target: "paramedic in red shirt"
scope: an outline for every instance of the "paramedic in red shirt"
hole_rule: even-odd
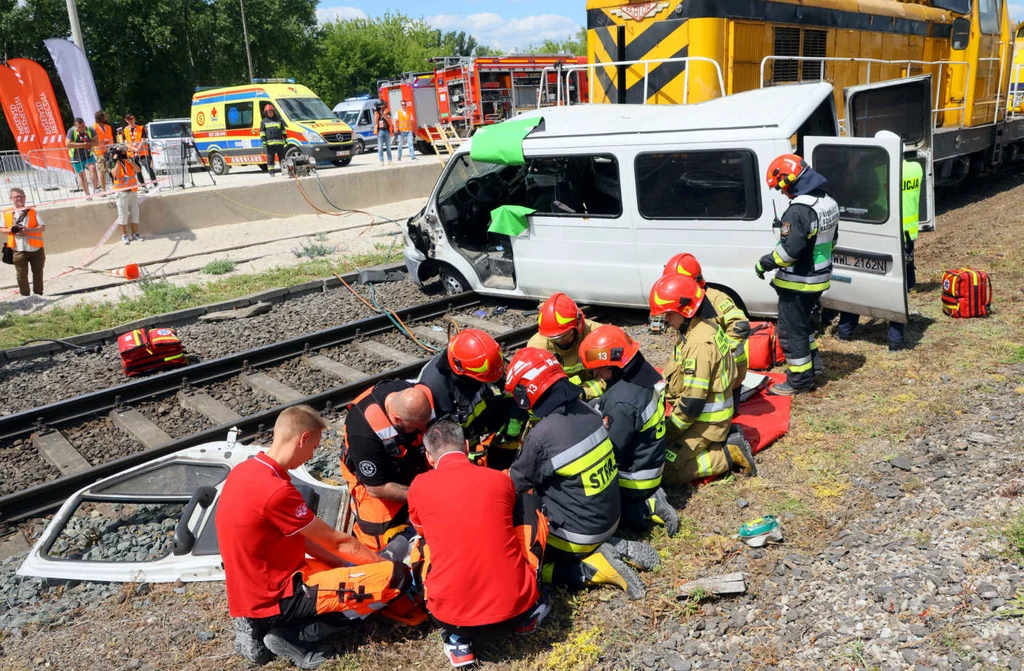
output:
[[[298,405],[285,409],[276,420],[271,448],[236,466],[228,475],[217,504],[216,528],[225,574],[229,613],[234,619],[237,652],[252,662],[267,663],[271,653],[285,657],[301,668],[315,668],[326,658],[310,645],[336,629],[337,620],[365,618],[399,595],[409,581],[409,573],[401,561],[408,552],[408,542],[403,540],[404,548],[388,548],[384,556],[398,559],[398,563],[383,559],[347,534],[337,531],[315,516],[289,478],[288,472],[310,459],[327,424],[310,406]]]
[[[533,633],[551,609],[546,596],[539,589],[540,570],[548,531],[547,521],[540,509],[540,498],[532,494],[517,496],[513,482],[506,473],[473,465],[467,457],[468,443],[460,426],[444,419],[433,424],[425,434],[426,459],[434,469],[414,479],[408,494],[410,520],[426,543],[424,573],[426,609],[441,628],[445,651],[453,667],[467,666],[475,661],[471,645],[473,639],[512,633]]]

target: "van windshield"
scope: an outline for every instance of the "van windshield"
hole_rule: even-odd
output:
[[[150,139],[162,139],[184,137],[191,137],[191,126],[190,122],[175,122],[173,123],[152,123],[150,126]]]
[[[341,121],[350,126],[356,125],[360,110],[356,109],[350,110],[342,110],[335,113],[335,116]]]
[[[285,114],[290,120],[299,122],[304,121],[327,120],[335,118],[329,107],[318,98],[314,97],[307,98],[280,98],[276,100]]]

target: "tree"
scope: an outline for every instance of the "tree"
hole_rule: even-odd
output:
[[[585,56],[587,53],[587,32],[585,28],[580,28],[577,32],[574,38],[570,38],[562,41],[547,39],[539,44],[530,46],[525,52],[532,54],[552,54],[580,56]]]

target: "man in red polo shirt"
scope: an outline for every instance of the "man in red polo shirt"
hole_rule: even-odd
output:
[[[410,520],[425,540],[424,580],[427,611],[441,628],[446,653],[453,667],[468,666],[476,661],[470,644],[474,638],[516,633],[532,633],[551,609],[546,596],[539,589],[540,570],[548,531],[547,521],[540,509],[540,499],[534,495],[517,495],[511,479],[506,473],[473,465],[467,457],[468,445],[460,426],[446,419],[433,424],[424,435],[427,459],[434,470],[418,476],[410,487],[408,497]]]
[[[326,425],[318,413],[308,406],[300,405],[285,409],[276,420],[271,449],[235,467],[227,477],[217,504],[216,526],[225,575],[229,611],[235,622],[236,650],[248,660],[265,664],[269,659],[268,650],[305,669],[316,668],[326,659],[321,652],[308,647],[330,629],[326,625],[333,619],[362,619],[382,608],[406,588],[410,575],[401,561],[408,549],[389,548],[383,559],[350,536],[327,525],[309,509],[287,473],[311,458]]]

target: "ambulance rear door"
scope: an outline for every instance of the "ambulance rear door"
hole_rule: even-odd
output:
[[[824,188],[840,205],[838,244],[833,255],[833,272],[830,289],[822,296],[822,306],[902,323],[908,322],[905,282],[900,198],[901,162],[900,139],[894,136],[878,138],[805,137],[805,160],[829,181]]]

